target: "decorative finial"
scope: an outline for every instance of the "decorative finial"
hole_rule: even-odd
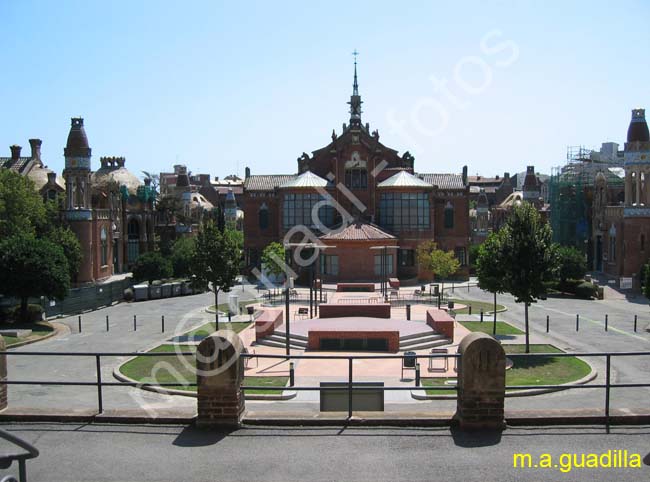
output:
[[[349,102],[351,118],[350,119],[350,126],[361,127],[361,112],[362,114],[361,106],[362,102],[359,93],[357,75],[357,57],[359,54],[357,50],[355,49],[352,54],[354,57],[354,70],[353,93]]]

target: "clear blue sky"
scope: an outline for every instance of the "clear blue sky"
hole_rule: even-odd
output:
[[[186,163],[191,171],[223,176],[251,167],[253,173],[295,173],[297,156],[328,144],[333,127],[338,133],[349,119],[347,102],[351,93],[353,50],[358,49],[360,91],[364,102],[363,120],[379,131],[383,142],[401,152],[408,150],[414,155],[418,172],[457,172],[467,163],[471,173],[492,174],[521,171],[530,163],[543,173],[564,162],[567,144],[597,147],[606,140],[623,143],[632,107],[650,107],[648,48],[650,44],[650,2],[522,2],[412,2],[348,1],[304,2],[58,1],[0,0],[2,27],[0,94],[0,153],[9,155],[8,145],[18,143],[29,152],[28,137],[42,137],[44,161],[59,173],[63,166],[63,150],[71,116],[83,116],[93,152],[93,167],[97,169],[100,155],[125,156],[132,172],[168,170],[177,162]],[[436,87],[435,79],[446,79],[446,88]]]

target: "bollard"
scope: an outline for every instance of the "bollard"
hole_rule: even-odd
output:
[[[165,331],[165,318],[163,314],[161,317],[161,325],[162,333],[166,332]]]
[[[484,312],[483,314],[483,309],[481,309],[480,312],[480,322],[483,322]]]
[[[80,314],[78,317],[78,330],[80,334],[82,330],[81,316]]]
[[[472,305],[470,304],[468,309],[469,311],[469,315],[472,315]]]
[[[637,315],[635,315],[634,318],[634,332],[637,332]]]
[[[407,320],[410,320],[411,318],[411,306],[410,304],[406,304],[406,316]]]
[[[295,383],[295,373],[294,362],[292,361],[288,364],[290,365],[289,372],[289,386],[293,387]]]
[[[420,376],[420,363],[416,363],[415,370],[415,384],[418,388],[420,385],[420,381],[421,383]]]
[[[576,331],[579,331],[579,314],[577,314],[576,317]]]
[[[133,316],[133,321],[134,331],[138,330],[137,329],[136,319],[136,315]]]
[[[452,293],[454,293],[454,288],[455,286],[453,280],[452,282]]]
[[[228,311],[228,321],[231,322],[232,320],[232,313],[229,309]]]
[[[608,314],[606,314],[605,317],[605,331],[608,331]]]
[[[106,315],[106,330],[108,333],[109,329],[109,317],[110,316]]]
[[[470,291],[470,285],[468,280],[467,288],[468,294]]]
[[[550,318],[548,314],[546,317],[546,333],[549,333],[550,322]]]
[[[441,307],[441,295],[439,291],[438,296],[438,309],[442,308]]]

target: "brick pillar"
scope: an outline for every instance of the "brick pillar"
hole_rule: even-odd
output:
[[[6,408],[8,404],[8,392],[7,394],[8,385],[4,384],[0,384],[0,411]],[[7,378],[7,355],[2,354],[4,355],[0,355],[0,380],[5,381]],[[0,351],[6,351],[6,344],[3,337],[0,334]]]
[[[459,350],[461,356],[458,366],[458,390],[457,411],[454,417],[459,423],[461,429],[505,429],[504,410],[506,357],[502,346],[492,337],[484,333],[474,332],[464,338],[460,343]]]
[[[239,426],[245,408],[244,395],[241,390],[244,374],[244,360],[239,357],[245,347],[240,338],[233,330],[221,330],[202,340],[197,349],[198,417],[196,426],[214,428],[231,428]]]

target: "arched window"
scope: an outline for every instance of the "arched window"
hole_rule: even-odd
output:
[[[266,203],[263,203],[258,212],[258,214],[259,228],[263,230],[268,229],[269,225],[269,211],[267,206]]]
[[[444,227],[449,229],[454,227],[454,209],[452,204],[448,201],[445,207],[444,212]]]
[[[100,245],[101,251],[100,255],[101,261],[101,266],[106,266],[108,263],[108,252],[107,235],[107,231],[105,227],[102,227],[100,233]]]
[[[345,162],[345,186],[352,189],[363,189],[367,188],[367,161],[361,160],[358,153],[354,151],[351,160]]]
[[[140,236],[139,234],[140,230],[138,221],[133,217],[128,223],[127,229],[128,237],[128,248],[127,255],[128,263],[134,263],[139,255],[139,246]]]

